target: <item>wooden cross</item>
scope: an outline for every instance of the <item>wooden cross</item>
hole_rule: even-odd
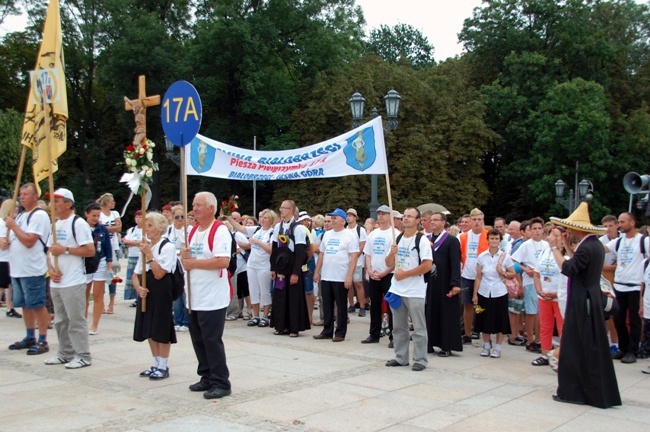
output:
[[[124,97],[125,105],[125,110],[130,111],[134,111],[136,127],[134,128],[135,134],[133,143],[137,150],[144,144],[146,143],[146,108],[152,106],[160,105],[161,100],[160,95],[148,96],[146,94],[146,79],[144,75],[140,75],[139,78],[139,94],[137,99],[133,100],[128,99],[126,96]]]

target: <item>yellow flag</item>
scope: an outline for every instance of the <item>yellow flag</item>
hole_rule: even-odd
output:
[[[68,116],[67,99],[64,72],[64,56],[62,46],[62,37],[59,4],[59,0],[50,0],[44,27],[43,37],[36,64],[35,69],[31,74],[31,86],[26,108],[22,132],[21,143],[32,150],[34,178],[36,184],[49,176],[50,158],[52,159],[52,173],[56,172],[58,168],[56,159],[66,151],[66,121]]]

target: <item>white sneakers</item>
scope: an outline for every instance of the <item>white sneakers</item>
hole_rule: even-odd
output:
[[[67,369],[77,369],[89,366],[92,364],[91,361],[80,358],[75,358],[69,362],[66,360],[58,356],[56,356],[48,359],[43,362],[47,365],[59,365],[64,364]]]

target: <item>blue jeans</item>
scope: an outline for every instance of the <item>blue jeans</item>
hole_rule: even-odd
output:
[[[189,319],[188,312],[185,306],[186,295],[185,291],[182,296],[173,302],[173,306],[174,324],[176,326],[182,326],[189,327]]]
[[[12,278],[13,302],[15,308],[23,307],[29,310],[34,310],[46,306],[46,279],[44,275],[42,276]]]

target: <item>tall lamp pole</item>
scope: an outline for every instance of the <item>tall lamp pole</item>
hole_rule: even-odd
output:
[[[579,168],[579,163],[576,161],[575,184],[575,189],[570,189],[567,198],[564,198],[564,192],[566,184],[562,179],[558,179],[555,183],[556,202],[561,204],[571,214],[578,206],[581,202],[585,201],[590,202],[593,198],[594,187],[590,180],[583,179],[578,184]]]
[[[387,119],[383,125],[384,132],[387,133],[398,128],[398,123],[397,119],[401,98],[397,91],[391,89],[384,97],[386,109],[386,115]],[[363,124],[364,116],[364,110],[365,98],[357,91],[351,96],[349,100],[354,128],[358,127]],[[378,174],[371,174],[371,202],[369,203],[370,217],[376,220],[377,216],[376,210],[379,206],[378,199]],[[373,119],[379,115],[376,106],[370,114]]]

